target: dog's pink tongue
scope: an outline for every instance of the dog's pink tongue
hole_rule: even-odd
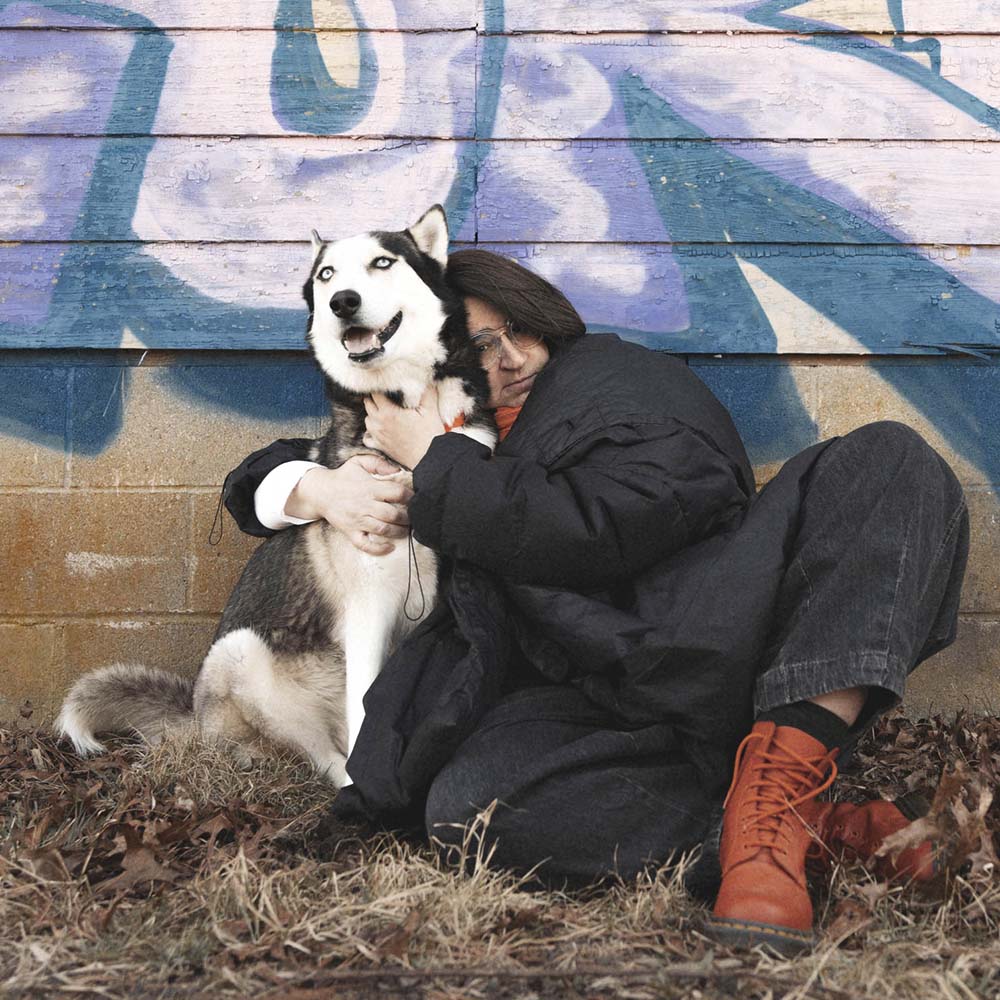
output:
[[[343,337],[343,342],[348,351],[353,354],[359,354],[378,348],[380,344],[375,331],[367,330],[360,328],[350,328]]]

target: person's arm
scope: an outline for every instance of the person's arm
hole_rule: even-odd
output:
[[[414,471],[415,495],[409,507],[415,539],[449,556],[470,561],[514,583],[531,583],[580,590],[599,589],[641,573],[674,552],[705,537],[737,515],[748,503],[736,466],[703,435],[676,420],[610,426],[573,445],[550,470],[529,459],[491,455],[488,449],[461,435],[437,437]]]
[[[377,478],[398,471],[393,464],[375,455],[356,456],[334,470],[309,461],[307,457],[314,442],[308,439],[289,439],[278,441],[254,453],[226,478],[223,501],[241,529],[252,536],[267,537],[286,527],[323,518],[343,532],[358,549],[373,555],[382,555],[392,550],[393,540],[407,536],[409,522],[406,505],[413,493],[406,485]]]
[[[242,532],[259,537],[267,537],[276,533],[276,528],[263,523],[257,515],[255,497],[258,488],[273,470],[286,463],[307,460],[314,440],[301,439],[281,439],[251,454],[235,469],[228,474],[223,485],[223,502]]]
[[[304,524],[318,519],[320,515],[311,511],[308,504],[302,499],[301,481],[307,472],[325,468],[316,462],[295,460],[283,463],[268,473],[254,492],[254,509],[258,521],[267,528],[277,531],[290,526]]]
[[[346,535],[356,548],[371,555],[385,555],[394,548],[394,539],[406,538],[409,530],[409,519],[406,506],[413,494],[408,485],[379,478],[399,472],[395,465],[376,455],[358,455],[334,469],[318,466],[304,471],[284,503],[283,517],[292,519],[291,523],[304,523],[322,518]],[[289,479],[294,478],[298,470],[293,469]],[[281,473],[280,467],[270,475]]]

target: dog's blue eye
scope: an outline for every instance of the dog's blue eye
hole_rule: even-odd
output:
[[[386,269],[392,266],[394,259],[383,256],[381,256],[372,261],[372,266],[379,269]]]
[[[328,266],[323,268],[319,271],[317,276],[319,280],[326,281],[331,279],[334,273],[334,269]]]

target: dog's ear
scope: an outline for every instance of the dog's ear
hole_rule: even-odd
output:
[[[423,214],[419,220],[409,228],[408,232],[420,250],[435,260],[445,269],[447,262],[447,252],[449,237],[445,212],[440,204],[436,204]]]
[[[311,241],[312,255],[310,259],[311,263],[309,276],[306,280],[303,286],[303,296],[307,303],[311,314],[314,307],[313,291],[312,284],[316,261],[324,246],[325,242],[314,229],[311,232]]]

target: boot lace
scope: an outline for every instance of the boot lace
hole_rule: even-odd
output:
[[[750,760],[745,807],[741,809],[742,831],[745,844],[752,849],[762,848],[783,849],[789,846],[793,826],[788,823],[788,817],[796,815],[796,807],[820,794],[832,784],[838,772],[833,758],[837,751],[833,750],[823,755],[804,757],[789,748],[776,737],[772,737],[770,745]],[[723,805],[727,806],[740,777],[744,758],[751,741],[765,738],[762,734],[751,732],[741,743],[737,752],[733,779]]]

